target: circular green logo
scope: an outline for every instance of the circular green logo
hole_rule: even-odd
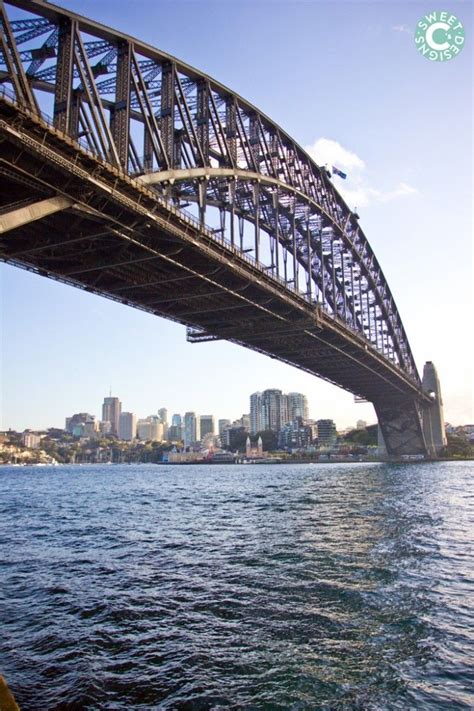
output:
[[[416,27],[415,42],[418,51],[424,56],[431,61],[447,61],[452,59],[458,55],[463,48],[465,39],[464,32],[464,27],[461,21],[454,15],[446,11],[434,11],[420,19]]]

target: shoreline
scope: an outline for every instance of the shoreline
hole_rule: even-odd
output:
[[[332,458],[328,459],[280,459],[260,461],[232,462],[193,461],[177,462],[87,462],[46,464],[48,463],[0,463],[0,468],[5,467],[25,468],[30,467],[50,468],[65,467],[88,467],[95,466],[99,467],[114,466],[193,466],[199,465],[216,466],[222,465],[226,466],[239,465],[246,466],[261,465],[310,464],[356,464],[363,463],[396,464],[427,464],[437,462],[467,462],[474,461],[474,457],[458,458],[403,459],[378,459],[372,458],[352,459]]]

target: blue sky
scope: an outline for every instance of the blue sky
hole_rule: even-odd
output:
[[[454,424],[472,422],[472,160],[472,27],[470,2],[450,2],[441,8],[432,2],[330,2],[275,0],[195,1],[171,0],[68,0],[64,6],[153,44],[217,78],[267,113],[322,163],[335,161],[349,176],[337,184],[352,207],[357,206],[365,232],[381,264],[399,308],[420,371],[427,359],[437,364],[444,397],[446,419]],[[307,393],[312,418],[332,417],[341,429],[361,419],[376,421],[371,405],[355,405],[351,395],[287,366],[227,343],[187,344],[183,327],[4,265],[0,266],[2,329],[2,428],[63,426],[65,416],[81,410],[100,415],[101,401],[110,389],[122,399],[124,408],[145,417],[164,405],[173,413],[188,410],[234,419],[249,410],[249,394],[270,387]],[[464,21],[467,42],[459,57],[446,63],[431,62],[417,53],[413,38],[417,20],[434,9],[448,9]]]

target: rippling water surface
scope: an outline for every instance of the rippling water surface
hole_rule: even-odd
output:
[[[0,468],[0,667],[24,711],[55,709],[448,709],[473,707],[473,561],[472,536],[474,523],[473,468],[469,463],[401,465],[147,466]]]

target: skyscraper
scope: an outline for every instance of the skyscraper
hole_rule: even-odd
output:
[[[202,415],[200,418],[200,439],[203,439],[206,434],[215,434],[215,421],[213,415]]]
[[[194,444],[200,440],[200,422],[198,417],[195,412],[187,412],[184,416],[184,434],[183,438],[185,447],[190,446]]]
[[[291,422],[295,421],[299,417],[304,419],[302,420],[307,420],[309,416],[308,409],[308,403],[307,398],[303,393],[291,392],[287,394],[288,410],[288,421]]]
[[[283,394],[281,390],[275,389],[267,389],[262,394],[262,419],[263,429],[279,432],[288,421],[288,409],[287,396]]]
[[[160,418],[162,423],[167,425],[168,423],[167,416],[168,418],[168,413],[167,408],[160,408],[158,411],[158,415]]]
[[[122,406],[122,404],[118,398],[109,396],[104,398],[104,402],[102,408],[102,421],[108,421],[111,425],[111,432],[117,435],[119,434],[119,423]]]
[[[137,419],[135,414],[128,412],[124,412],[120,414],[119,423],[118,433],[119,439],[128,441],[132,441],[136,436]]]
[[[163,429],[163,436],[166,440],[166,438],[168,434],[168,412],[166,408],[160,408],[158,411],[158,416],[162,425]]]
[[[262,419],[262,392],[256,392],[250,395],[250,431],[253,435],[264,429]]]

